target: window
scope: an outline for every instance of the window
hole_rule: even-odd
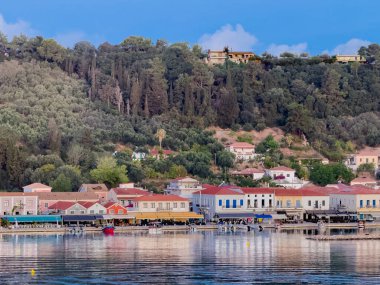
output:
[[[151,208],[155,208],[155,206],[156,208],[155,203],[151,203]]]
[[[46,203],[44,204],[47,209],[49,206],[49,205],[50,204]]]
[[[376,200],[373,200],[372,202],[372,206],[375,207],[376,207]]]
[[[269,196],[270,197],[272,197],[271,193]]]
[[[177,208],[177,202],[174,202],[173,204],[173,208]]]
[[[76,212],[72,210],[71,209],[70,214],[74,214]]]
[[[220,206],[222,206],[222,200],[220,198],[218,204]]]
[[[185,208],[185,203],[183,202],[181,202],[181,208]]]
[[[290,177],[290,174],[285,175],[288,177]]]
[[[143,208],[148,208],[148,203],[143,203]]]
[[[80,213],[83,214],[86,212],[83,210],[81,210]]]
[[[162,203],[158,203],[158,208],[160,209],[164,208],[163,207]]]
[[[244,200],[242,198],[240,201],[240,206],[243,206],[244,202]]]
[[[360,208],[363,208],[363,200],[360,200]]]
[[[311,206],[311,200],[308,201],[308,206]]]
[[[9,200],[5,200],[4,203],[4,207],[9,207]]]
[[[115,212],[112,208],[110,211],[110,214],[115,214]]]
[[[90,214],[94,214],[94,210],[90,210]]]
[[[99,210],[99,214],[103,214],[104,212],[104,210]]]
[[[325,206],[325,200],[322,200],[322,206]]]
[[[265,195],[262,195],[262,197],[265,197]]]
[[[166,203],[166,209],[169,210],[170,208],[170,202]]]
[[[291,206],[291,201],[289,200],[287,200],[286,203],[287,208],[290,208]]]
[[[366,202],[366,206],[370,206],[370,200],[367,200]]]
[[[123,214],[123,210],[121,209],[119,209],[118,212],[118,214]]]

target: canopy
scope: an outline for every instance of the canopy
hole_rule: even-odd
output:
[[[105,220],[110,219],[133,219],[134,217],[130,215],[103,215],[103,217]]]
[[[255,214],[255,218],[267,219],[271,219],[272,217],[272,215],[264,214]]]
[[[286,220],[288,218],[287,215],[283,214],[271,214],[272,218],[272,219],[277,220]]]
[[[103,218],[103,216],[99,215],[63,215],[62,217],[64,222],[68,222],[73,221],[77,222],[78,221],[83,221],[83,222],[87,221],[91,221],[102,220]]]
[[[193,212],[137,212],[133,213],[129,212],[129,215],[133,217],[137,220],[156,220],[160,219],[164,220],[185,219],[204,219],[203,215],[198,214]]]
[[[246,213],[242,212],[244,213],[224,213],[218,214],[219,218],[224,219],[233,219],[250,218],[254,218],[255,216],[255,214],[253,213]]]
[[[59,222],[62,220],[60,215],[17,215],[15,216],[3,216],[2,218],[12,223],[40,223],[55,222]]]

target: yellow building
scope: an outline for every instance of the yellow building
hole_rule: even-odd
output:
[[[380,166],[380,158],[379,160],[380,155],[380,151],[377,149],[365,149],[347,158],[346,163],[347,166],[355,171],[356,171],[359,166],[363,164],[373,164],[375,169],[379,168]]]
[[[214,51],[208,50],[208,55],[206,61],[207,63],[212,65],[215,64],[223,64],[227,59],[233,62],[238,63],[248,63],[249,60],[254,57],[254,53],[252,52],[236,52],[230,51],[226,50],[218,51]]]
[[[365,62],[366,60],[365,58],[359,55],[336,55],[336,61],[340,63],[358,62],[361,63]]]

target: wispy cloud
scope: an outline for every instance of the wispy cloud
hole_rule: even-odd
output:
[[[6,35],[8,39],[8,40],[12,40],[14,36],[17,36],[21,34],[29,36],[34,36],[38,32],[31,27],[30,23],[27,22],[22,20],[17,20],[16,22],[12,23],[6,22],[6,21],[2,15],[0,13],[0,31]]]
[[[222,27],[218,30],[211,34],[206,34],[202,35],[198,42],[204,49],[211,49],[218,50],[222,49],[226,46],[235,51],[240,50],[252,50],[253,47],[258,41],[256,37],[248,32],[244,30],[243,25],[238,24],[234,27],[231,25],[226,25]]]
[[[282,44],[276,45],[278,44],[272,44],[267,48],[267,52],[270,54],[277,56],[285,52],[289,52],[295,54],[299,54],[307,51],[307,43],[303,42],[305,43],[301,43],[293,45]]]
[[[331,55],[344,54],[357,54],[358,50],[363,46],[365,46],[365,47],[371,44],[371,42],[370,41],[354,38],[352,39],[351,39],[345,43],[341,44],[337,46],[331,51],[326,50],[322,53],[333,54]]]

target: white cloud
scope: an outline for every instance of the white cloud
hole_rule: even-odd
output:
[[[29,36],[32,36],[36,34],[36,32],[31,26],[29,23],[22,20],[18,20],[17,22],[13,23],[7,23],[2,15],[0,13],[0,31],[6,35],[8,39],[8,40],[12,40],[14,36],[17,36],[21,34]]]
[[[268,47],[267,52],[270,54],[277,56],[285,52],[289,52],[295,54],[299,54],[307,51],[307,43],[303,42],[305,43],[301,43],[293,45],[279,44],[281,45],[272,44]]]
[[[74,31],[76,32],[71,32],[67,33],[59,34],[54,37],[58,43],[59,43],[63,46],[72,48],[76,43],[82,41],[86,40],[86,36],[85,33],[78,31]]]
[[[222,27],[218,30],[211,34],[206,34],[202,35],[198,42],[204,49],[220,50],[227,46],[234,51],[243,50],[251,50],[258,41],[255,36],[245,31],[243,27],[238,23],[235,28],[230,25],[226,25]]]
[[[344,54],[357,54],[358,50],[363,46],[367,46],[371,44],[371,42],[366,40],[356,39],[358,38],[355,38],[351,39],[345,43],[336,46],[331,52],[327,51],[324,52],[334,55],[339,54],[343,55]]]

